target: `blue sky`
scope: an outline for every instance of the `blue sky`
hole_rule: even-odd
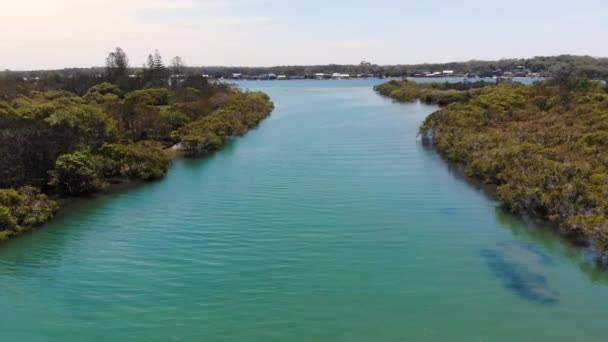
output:
[[[448,0],[406,1],[384,0],[363,1],[217,0],[4,0],[0,14],[0,43],[4,52],[0,57],[0,69],[27,69],[99,66],[103,64],[104,56],[116,46],[120,46],[129,54],[132,65],[141,65],[148,53],[157,49],[168,59],[176,55],[182,56],[189,65],[233,65],[260,66],[295,64],[357,63],[363,60],[384,64],[460,61],[475,59],[493,59],[563,54],[584,54],[608,57],[608,1],[590,0],[568,1],[513,0],[509,1]]]

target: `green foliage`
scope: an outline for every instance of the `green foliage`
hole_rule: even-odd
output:
[[[17,227],[17,223],[15,218],[11,215],[9,208],[2,206],[0,206],[0,231],[13,230]]]
[[[27,184],[35,184],[43,186],[47,183],[47,171],[55,167],[55,161],[59,155],[72,152],[84,147],[89,147],[94,152],[107,142],[113,142],[117,140],[119,135],[115,122],[98,106],[75,103],[61,103],[57,99],[40,103],[34,103],[16,109],[0,102],[0,187],[6,187]]]
[[[428,83],[420,84],[413,81],[398,81],[394,80],[377,86],[373,89],[382,95],[390,97],[398,101],[405,102],[410,102],[420,100],[428,104],[434,104],[445,105],[458,102],[462,103],[468,101],[476,92],[480,92],[480,89],[491,85],[483,81],[477,82],[455,83]]]
[[[26,186],[18,189],[0,189],[0,240],[4,239],[17,232],[23,231],[39,225],[46,222],[52,218],[57,209],[57,205],[55,201],[51,200],[45,195],[40,193],[39,189],[30,186]]]
[[[128,84],[131,78],[116,74],[118,86],[110,83],[101,83],[80,91],[84,96],[62,89],[22,86],[19,80],[5,82],[0,78],[0,89],[11,89],[0,94],[0,187],[13,189],[0,190],[0,240],[49,220],[56,209],[56,204],[31,185],[36,185],[46,192],[61,196],[82,196],[98,191],[113,178],[125,178],[147,180],[159,179],[166,174],[170,159],[164,148],[167,144],[179,142],[182,137],[189,135],[185,140],[193,145],[214,149],[221,147],[227,136],[242,134],[270,113],[272,105],[268,97],[260,93],[243,93],[228,86],[187,79],[173,90],[162,87],[122,92],[122,84]],[[163,69],[159,55],[153,58],[156,78]],[[168,84],[159,78],[154,80],[159,86]],[[110,68],[117,68],[116,61],[110,61]],[[75,88],[81,89],[82,84],[76,84]]]
[[[122,90],[117,86],[107,82],[105,82],[94,86],[90,88],[88,92],[83,96],[83,100],[88,103],[93,103],[102,104],[108,101],[116,100],[123,96]]]
[[[170,132],[164,123],[160,113],[161,109],[170,104],[172,92],[164,88],[153,88],[133,91],[126,95],[124,101],[117,112],[117,116],[122,128],[127,134],[127,138],[131,140],[142,140],[149,139],[168,140],[168,135]]]
[[[61,108],[53,112],[49,117],[45,119],[46,123],[57,132],[61,132],[62,142],[69,146],[65,148],[68,150],[80,144],[84,144],[90,146],[93,150],[97,150],[104,143],[110,141],[115,141],[118,137],[118,133],[116,125],[114,121],[98,107],[87,105],[73,105]]]
[[[71,196],[85,195],[97,191],[101,186],[101,182],[97,175],[93,155],[88,151],[78,151],[73,153],[61,155],[57,160],[54,170],[50,171],[51,179],[49,184],[57,188],[60,193]]]
[[[106,59],[106,74],[109,80],[115,81],[126,77],[129,67],[129,60],[125,52],[118,46],[115,51],[109,53]]]
[[[156,87],[168,84],[167,83],[167,79],[169,71],[165,66],[160,54],[157,49],[154,54],[149,54],[147,61],[146,66],[143,71],[144,71],[144,77],[145,81],[151,85]]]
[[[601,251],[608,254],[608,118],[608,95],[601,83],[573,77],[565,77],[526,86],[519,84],[485,87],[470,93],[469,100],[452,102],[428,116],[419,130],[422,135],[431,139],[437,150],[450,160],[465,164],[468,175],[497,186],[497,197],[512,211],[530,213],[547,219],[565,228],[591,237]],[[408,93],[415,93],[416,84],[407,84]],[[386,94],[388,88],[396,88],[400,84],[379,87]],[[426,92],[426,86],[419,85],[418,94]]]
[[[164,122],[168,127],[171,132],[187,124],[191,121],[190,117],[184,113],[179,111],[172,108],[162,110],[160,114]]]
[[[218,149],[222,146],[227,138],[231,136],[243,135],[248,130],[257,126],[262,120],[270,114],[274,107],[268,96],[260,92],[254,92],[242,93],[238,92],[233,95],[226,106],[179,129],[177,133],[177,137],[181,142],[182,149],[187,155],[192,156],[197,155]]]
[[[32,105],[32,100],[22,95],[16,98],[11,102],[11,106],[14,108],[24,108],[28,107]]]
[[[164,88],[148,88],[150,89],[145,89],[133,91],[129,93],[125,96],[125,104],[129,106],[134,107],[138,105],[151,105],[153,106],[168,105],[169,103],[171,93],[168,89]]]
[[[152,180],[162,178],[165,174],[168,168],[169,160],[162,149],[162,145],[156,142],[150,141],[140,141],[140,142],[129,144],[110,144],[104,145],[101,151],[101,155],[107,159],[103,160],[106,164],[105,170],[100,167],[100,171],[117,175],[122,175],[131,178],[146,180]]]
[[[52,100],[65,99],[77,101],[78,97],[77,95],[71,92],[64,90],[50,90],[41,94],[42,97],[47,100]]]

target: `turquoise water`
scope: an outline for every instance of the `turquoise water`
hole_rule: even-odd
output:
[[[267,91],[275,101],[276,111],[260,127],[206,159],[177,161],[164,180],[86,202],[41,230],[0,246],[0,308],[0,341],[404,341],[605,341],[608,306],[608,276],[597,268],[583,250],[572,247],[545,231],[501,212],[495,202],[464,180],[416,137],[418,125],[435,107],[418,104],[397,104],[375,94],[371,88],[378,80],[353,81],[247,82],[242,86]]]

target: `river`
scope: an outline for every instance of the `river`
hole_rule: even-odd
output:
[[[608,275],[597,268],[586,251],[569,245],[547,230],[504,213],[492,199],[463,178],[415,136],[421,121],[437,107],[420,104],[399,104],[375,94],[371,88],[381,80],[324,81],[242,82],[243,87],[267,92],[276,104],[275,112],[256,129],[230,143],[226,148],[203,159],[176,161],[164,180],[86,201],[40,230],[0,245],[1,341],[512,341],[605,341],[608,309]]]

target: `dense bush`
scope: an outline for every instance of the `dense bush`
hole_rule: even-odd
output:
[[[84,196],[100,190],[113,178],[125,178],[147,180],[159,179],[165,175],[170,161],[164,147],[182,141],[189,155],[206,152],[220,147],[228,136],[242,134],[259,123],[272,109],[272,104],[267,96],[261,93],[245,93],[225,85],[208,83],[196,77],[182,87],[141,89],[125,92],[112,83],[100,83],[80,92],[83,96],[61,89],[39,91],[25,86],[18,80],[13,81],[14,90],[8,86],[11,82],[0,82],[0,188],[13,188],[0,191],[0,239],[48,220],[56,209],[55,203],[42,194],[39,189],[54,196]]]
[[[217,149],[223,145],[227,137],[241,135],[251,128],[255,127],[266,117],[272,112],[273,105],[269,98],[266,94],[259,92],[250,92],[246,93],[236,93],[227,105],[211,114],[189,124],[179,129],[177,136],[181,142],[183,150],[189,155],[195,155],[208,152]]]
[[[97,175],[93,155],[88,151],[78,151],[73,153],[61,155],[56,161],[55,168],[48,173],[51,175],[50,185],[54,187],[63,194],[72,196],[88,194],[97,191],[101,186],[101,182]]]
[[[57,209],[57,205],[55,201],[51,200],[37,189],[31,186],[28,186],[17,189],[0,189],[0,241],[18,232],[26,230],[39,225],[47,221],[52,218]]]
[[[141,141],[136,143],[126,144],[108,144],[103,147],[101,151],[101,157],[98,161],[97,170],[102,174],[117,176],[120,175],[135,179],[152,180],[160,178],[164,176],[167,170],[169,160],[162,149],[162,145],[157,142],[151,141]],[[99,164],[100,160],[103,164]]]
[[[603,252],[608,253],[608,94],[604,85],[585,79],[566,77],[566,78],[526,85],[516,84],[486,87],[474,92],[462,90],[471,96],[467,101],[455,100],[429,116],[420,129],[421,134],[431,138],[438,151],[452,161],[463,163],[469,175],[497,186],[497,196],[511,211],[531,213],[554,222],[565,228],[590,236]],[[408,83],[407,89],[421,88],[417,93],[425,93],[427,86]],[[404,88],[393,85],[379,87],[385,95],[388,88]]]
[[[441,83],[436,82],[432,83],[424,83],[420,84],[413,81],[404,80],[400,81],[393,80],[379,85],[374,88],[378,93],[392,98],[398,101],[408,102],[420,100],[428,104],[434,104],[445,105],[455,102],[464,102],[471,98],[472,94],[485,87],[490,86],[489,83],[482,81],[478,82],[452,83],[445,82]]]

